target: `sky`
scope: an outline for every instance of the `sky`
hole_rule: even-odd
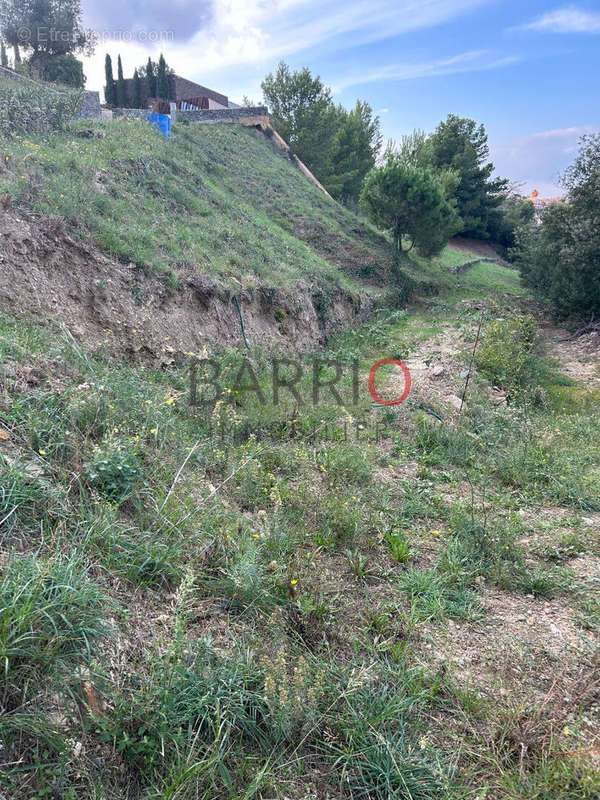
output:
[[[196,81],[241,102],[243,96],[261,101],[260,81],[284,59],[294,70],[306,66],[332,89],[334,100],[349,108],[359,99],[368,101],[379,117],[384,138],[397,139],[417,128],[429,132],[451,112],[485,124],[496,172],[518,184],[524,194],[536,189],[544,198],[562,193],[557,178],[575,156],[581,135],[600,131],[600,0],[566,3],[549,0],[170,0],[82,0],[84,25],[97,33],[95,55],[83,58],[88,89],[103,89],[105,53],[121,54],[125,76],[130,78],[134,68],[162,52],[177,74]]]

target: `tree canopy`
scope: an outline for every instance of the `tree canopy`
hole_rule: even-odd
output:
[[[489,154],[488,138],[485,128],[482,124],[478,125],[474,120],[449,114],[446,120],[440,123],[433,134],[424,146],[426,156],[436,170],[449,170],[455,173],[458,178],[458,184],[454,193],[457,204],[457,210],[462,223],[462,232],[466,235],[484,239],[489,238],[497,225],[500,214],[499,208],[505,199],[509,181],[502,178],[490,178],[494,172],[494,164],[487,161]]]
[[[15,49],[15,63],[20,62],[20,49],[28,53],[29,63],[41,77],[46,77],[49,63],[54,59],[63,57],[63,64],[54,70],[55,74],[67,74],[71,80],[80,72],[73,65],[72,61],[65,61],[64,57],[84,51],[88,53],[93,50],[94,42],[82,27],[80,0],[31,0],[27,2],[20,0],[0,0],[1,33],[4,40]]]
[[[116,87],[113,74],[112,61],[111,56],[107,53],[105,57],[105,84],[104,91],[106,104],[110,106],[117,106],[117,100]]]
[[[156,72],[157,78],[157,97],[163,100],[168,100],[170,95],[167,65],[163,54],[161,52]]]
[[[399,158],[391,157],[385,165],[372,170],[366,178],[361,195],[361,205],[370,219],[380,227],[391,231],[394,242],[395,261],[402,249],[402,236],[410,237],[412,244],[427,254],[433,254],[442,249],[451,235],[456,232],[458,221],[452,202],[447,197],[442,185],[431,169],[407,164]]]
[[[567,169],[562,179],[566,194],[565,201],[552,204],[542,212],[540,224],[531,224],[523,228],[518,237],[516,256],[524,281],[540,299],[548,300],[560,315],[574,314],[587,319],[597,318],[600,311],[600,134],[583,136],[578,155],[573,165]]]
[[[262,84],[264,98],[270,109],[272,125],[288,143],[294,152],[309,168],[334,197],[358,199],[364,177],[374,165],[381,143],[378,120],[368,103],[358,101],[355,107],[350,111],[334,104],[329,90],[318,76],[313,76],[307,67],[293,73],[287,64],[281,62],[274,74],[268,74]]]

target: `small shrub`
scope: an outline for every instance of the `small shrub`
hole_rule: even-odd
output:
[[[68,122],[73,119],[80,108],[83,96],[81,92],[67,89],[59,91],[50,87],[25,85],[15,80],[14,86],[0,85],[0,135],[7,137],[24,132],[30,135],[64,129]]]
[[[400,563],[406,563],[412,556],[410,545],[404,533],[399,529],[394,529],[394,528],[386,533],[384,537],[393,558]]]
[[[85,476],[91,485],[107,498],[118,501],[122,501],[133,493],[141,484],[144,476],[141,464],[132,443],[122,440],[111,440],[96,448],[92,457],[85,467]]]
[[[518,399],[531,392],[537,384],[537,342],[534,319],[530,316],[515,315],[492,322],[483,335],[476,357],[476,363],[483,374],[493,383],[506,391],[509,400]]]

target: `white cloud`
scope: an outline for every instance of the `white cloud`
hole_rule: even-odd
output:
[[[517,56],[502,57],[498,58],[483,50],[476,50],[463,53],[443,59],[409,62],[387,65],[367,71],[356,72],[352,74],[347,74],[334,84],[335,93],[350,86],[391,80],[406,80],[496,68],[511,65],[520,60]]]
[[[528,193],[536,189],[544,196],[553,196],[563,192],[558,182],[559,174],[573,162],[578,150],[578,143],[581,136],[599,130],[593,126],[587,125],[543,131],[491,144],[490,150],[497,174],[508,177],[513,181],[524,184],[523,191]]]
[[[552,33],[600,33],[600,12],[589,11],[573,6],[566,6],[546,13],[531,22],[521,26],[521,29]]]
[[[130,75],[134,67],[163,50],[168,62],[181,74],[205,84],[212,80],[218,84],[224,74],[233,69],[237,72],[236,87],[240,82],[248,84],[236,91],[236,97],[247,91],[255,94],[260,79],[276,60],[307,52],[329,55],[338,50],[388,38],[404,33],[441,24],[492,0],[372,0],[368,3],[361,0],[218,0],[214,0],[210,19],[205,26],[184,38],[160,44],[107,42],[98,47],[95,55],[84,60],[89,88],[98,89],[104,84],[103,71],[104,56],[107,51],[114,55],[121,51],[126,74]],[[94,21],[97,25],[99,10],[94,10]]]

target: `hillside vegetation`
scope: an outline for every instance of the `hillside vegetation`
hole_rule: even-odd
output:
[[[253,350],[248,357],[267,401],[261,405],[254,391],[233,390],[209,408],[188,406],[188,364],[157,371],[132,366],[76,343],[67,330],[1,317],[0,469],[2,714],[0,720],[3,790],[10,798],[120,798],[375,798],[379,800],[452,800],[482,796],[512,800],[597,798],[598,774],[588,749],[598,738],[598,681],[593,659],[600,619],[594,587],[600,486],[598,388],[580,386],[546,359],[532,319],[518,311],[527,302],[509,269],[483,262],[458,277],[448,270],[473,255],[448,250],[441,261],[418,265],[441,296],[422,300],[419,309],[382,312],[368,324],[333,338],[318,355],[344,364],[341,407],[325,392],[318,407],[310,404],[313,367],[309,357],[300,386],[303,408],[287,393],[273,406],[269,353]],[[387,354],[404,358],[414,377],[409,403],[395,408],[373,407],[365,382],[371,363]],[[455,410],[483,310],[483,336],[464,411]],[[243,348],[219,353],[223,386],[233,387],[244,356]],[[381,371],[377,391],[392,398],[400,392],[394,373]],[[351,406],[351,364],[359,361],[359,403]]]
[[[79,123],[66,132],[47,136],[15,136],[2,144],[5,168],[0,173],[0,190],[24,207],[65,221],[85,235],[89,234],[110,255],[139,267],[169,274],[175,282],[182,273],[191,270],[216,276],[223,282],[288,286],[300,279],[356,289],[358,280],[366,277],[380,283],[385,277],[390,259],[389,244],[383,235],[329,198],[297,170],[295,166],[260,133],[238,126],[174,125],[173,138],[167,141],[144,121],[117,121],[107,124]],[[81,138],[82,131],[91,131],[90,138]]]
[[[445,247],[435,259],[404,251],[393,269],[389,238],[326,196],[259,132],[232,126],[180,126],[168,142],[144,122],[116,122],[4,139],[1,164],[0,485],[0,794],[21,800],[252,800],[556,800],[596,800],[598,793],[600,471],[598,354],[543,322],[515,271],[467,248]],[[404,360],[412,376],[412,391],[403,406],[374,404],[367,377],[373,364],[386,356]],[[282,386],[274,398],[273,354],[286,341],[309,353],[280,368],[283,380],[299,372],[296,394]],[[348,329],[338,296],[368,298],[370,318]],[[395,398],[405,389],[401,373],[388,365],[378,371],[377,392]],[[312,337],[310,304],[332,311],[335,324]],[[211,355],[218,368],[219,396],[196,360]],[[191,405],[193,364],[200,384]],[[249,348],[239,334],[243,311]]]
[[[8,70],[0,69],[0,136],[10,137],[16,134],[47,134],[52,131],[64,129],[79,109],[82,101],[82,93],[76,90],[31,80],[26,77]]]

